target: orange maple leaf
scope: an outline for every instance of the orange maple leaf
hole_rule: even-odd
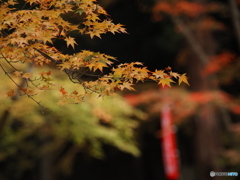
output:
[[[15,95],[15,91],[12,89],[10,90],[6,93],[8,97],[11,97]]]
[[[20,71],[15,71],[13,74],[17,77],[21,77],[23,73]]]
[[[31,73],[24,73],[22,76],[22,78],[30,79],[31,75],[32,77]]]
[[[67,93],[63,87],[62,88],[61,86],[60,91],[62,94],[63,95],[67,94]]]

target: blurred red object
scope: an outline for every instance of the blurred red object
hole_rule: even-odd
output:
[[[160,116],[161,128],[162,129],[161,133],[162,141],[161,140],[162,145],[163,161],[165,172],[165,174],[168,180],[174,180],[178,179],[180,174],[179,169],[179,164],[177,150],[176,138],[175,133],[172,122],[171,109],[169,105],[167,104],[163,107],[162,107]]]

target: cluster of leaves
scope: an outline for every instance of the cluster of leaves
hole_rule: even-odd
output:
[[[175,82],[171,79],[174,78],[178,79],[179,86],[182,82],[188,84],[186,73],[181,75],[175,72],[170,71],[166,70],[157,70],[154,72],[149,71],[146,67],[141,67],[142,63],[138,62],[133,62],[128,64],[127,63],[123,64],[120,64],[117,68],[113,68],[113,73],[108,74],[101,77],[98,80],[94,81],[84,82],[82,83],[86,93],[90,92],[90,93],[94,92],[97,93],[102,96],[106,95],[110,95],[114,93],[115,91],[127,89],[130,90],[135,90],[132,86],[135,82],[142,81],[146,79],[150,79],[154,81],[156,81],[163,86],[167,85],[167,86],[171,87],[171,83]],[[74,99],[78,100],[78,99],[83,96],[76,91],[72,91],[69,93],[66,91],[62,91],[63,97],[61,101],[61,104],[66,102],[70,99]]]
[[[192,30],[209,31],[220,30],[224,30],[225,26],[220,22],[211,16],[206,15],[208,14],[212,14],[221,11],[225,11],[221,4],[219,3],[214,2],[210,2],[203,4],[196,2],[191,2],[183,0],[170,1],[164,0],[159,2],[158,2],[153,6],[152,11],[153,18],[155,21],[159,21],[163,19],[164,15],[170,16],[174,18],[175,17],[185,17],[187,20],[189,25],[187,26]],[[198,18],[202,15],[204,15],[204,18]],[[189,20],[194,19],[193,23]],[[180,29],[177,29],[181,31],[180,27],[176,27]]]
[[[174,16],[184,15],[190,17],[196,17],[204,13],[219,10],[219,5],[218,7],[215,3],[201,4],[197,2],[191,2],[183,0],[176,0],[172,1],[164,0],[156,3],[152,10],[153,14],[155,15],[154,17],[159,20],[162,19],[159,17],[159,13],[163,13]]]
[[[91,38],[96,37],[101,38],[101,35],[108,32],[114,33],[127,33],[121,24],[115,24],[109,19],[106,11],[94,0],[83,0],[79,1],[67,0],[41,0],[37,1],[29,0],[24,1],[25,4],[22,9],[19,9],[19,5],[17,0],[11,0],[7,1],[1,1],[0,10],[0,54],[1,62],[5,61],[12,67],[12,71],[8,72],[2,63],[0,64],[3,71],[11,78],[11,72],[15,75],[29,82],[27,85],[31,84],[34,86],[21,87],[17,85],[29,98],[36,89],[41,90],[51,89],[57,86],[64,97],[59,104],[65,104],[68,100],[81,101],[85,94],[92,93],[98,93],[100,96],[112,94],[118,90],[128,89],[133,91],[132,85],[139,81],[149,80],[157,81],[159,84],[171,86],[175,78],[181,85],[181,81],[188,84],[187,78],[185,74],[181,75],[172,71],[158,70],[154,72],[150,71],[140,63],[136,62],[128,64],[121,64],[114,68],[111,67],[115,58],[101,53],[84,50],[72,55],[61,53],[55,48],[53,42],[57,39],[61,39],[66,42],[66,46],[74,48],[77,44],[74,38],[69,35],[72,31],[83,34],[89,34]],[[48,77],[52,72],[41,72],[39,79],[33,72],[23,72],[17,69],[15,63],[25,63],[26,62],[39,66],[54,64],[54,68],[65,72],[73,82],[78,84],[84,88],[85,92],[83,93],[75,89],[70,92],[66,91],[64,87],[55,83]],[[111,73],[104,75],[96,75],[98,79],[87,82],[82,80],[83,75],[99,72],[103,72],[104,67],[110,68]],[[69,13],[79,15],[80,22],[77,24],[73,24],[66,20]],[[7,94],[10,96],[15,93],[11,91]],[[36,82],[38,79],[40,82]]]
[[[224,49],[219,48],[217,53],[213,55],[207,55],[208,47],[204,50],[204,43],[197,39],[194,33],[200,32],[208,34],[209,32],[213,33],[218,32],[224,33],[228,33],[228,24],[224,23],[221,19],[215,17],[217,16],[221,17],[225,16],[224,13],[225,12],[231,13],[227,9],[230,8],[221,2],[215,2],[207,1],[203,3],[192,1],[194,2],[190,2],[186,0],[178,0],[170,1],[165,0],[158,2],[153,6],[152,11],[153,16],[156,21],[160,21],[164,15],[171,17],[175,24],[177,31],[182,33],[182,34],[192,46],[197,44],[202,50],[200,54],[197,51],[199,50],[194,49],[195,53],[197,53],[199,57],[204,53],[205,55],[205,60],[203,70],[199,73],[205,77],[207,76],[218,75],[219,83],[223,83],[230,82],[230,79],[236,78],[236,70],[239,66],[236,60],[238,59],[238,55],[231,50],[231,51]],[[185,58],[186,52],[184,51],[180,51],[179,58],[181,61]],[[176,19],[181,21],[181,23],[177,22]],[[193,41],[189,40],[192,38]],[[183,29],[183,24],[185,24]]]
[[[232,53],[228,52],[222,52],[222,53],[212,57],[211,58],[210,62],[207,64],[203,71],[203,75],[209,75],[219,72],[224,67],[228,66],[228,65],[236,60],[236,55]]]

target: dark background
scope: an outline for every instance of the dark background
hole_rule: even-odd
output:
[[[163,69],[169,66],[181,73],[185,71],[184,67],[180,67],[176,64],[175,60],[179,50],[186,43],[180,34],[175,33],[175,28],[172,23],[168,18],[160,22],[154,22],[148,8],[151,8],[151,1],[146,2],[131,0],[120,0],[111,4],[105,8],[110,15],[114,23],[120,23],[126,26],[128,34],[114,34],[109,33],[102,35],[102,40],[96,37],[92,40],[88,35],[78,36],[76,40],[78,44],[75,51],[86,49],[108,54],[117,58],[117,64],[136,61],[143,62],[150,70]],[[105,147],[106,157],[100,160],[92,158],[82,154],[79,155],[75,162],[73,173],[70,179],[82,179],[93,180],[97,179],[112,180],[154,180],[165,179],[161,148],[161,139],[156,134],[160,129],[160,119],[156,117],[142,124],[138,132],[138,138],[142,155],[138,158],[131,156],[111,147]],[[181,161],[184,161],[184,168],[194,171],[192,149],[191,137],[179,131],[178,137],[181,142]],[[187,172],[188,177],[184,177],[185,180],[194,178],[191,174]],[[65,177],[61,175],[58,179],[69,179],[69,175]],[[58,43],[60,49],[65,46]],[[144,89],[139,85],[139,89]],[[65,53],[73,53],[69,51]]]

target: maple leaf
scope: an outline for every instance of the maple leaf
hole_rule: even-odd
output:
[[[13,6],[14,5],[19,3],[14,0],[8,0],[8,4]]]
[[[10,90],[6,93],[8,97],[11,97],[15,95],[15,91],[12,89]]]
[[[114,68],[111,70],[115,72],[113,73],[114,79],[116,76],[117,79],[121,77],[123,75],[124,71],[124,70],[119,67],[118,68]]]
[[[171,87],[171,84],[169,83],[174,82],[170,77],[166,77],[168,78],[161,78],[158,84],[161,84],[163,88],[166,84],[168,87]]]
[[[125,88],[129,90],[136,90],[132,87],[130,87],[134,84],[127,82],[123,82],[123,84],[121,85],[119,85],[121,91],[123,91],[124,88],[125,90]]]
[[[22,77],[22,74],[24,74],[20,71],[17,71],[13,72],[14,76],[18,77]]]
[[[170,71],[169,75],[170,73],[170,76],[174,76],[172,77],[177,78],[180,76],[178,73]]]
[[[107,65],[101,62],[96,62],[98,63],[91,63],[85,66],[89,67],[89,69],[94,71],[94,72],[99,69],[102,73],[103,69],[103,67],[109,67]]]
[[[3,21],[0,24],[0,31],[12,32],[6,36],[0,36],[0,53],[4,59],[9,59],[9,62],[13,61],[26,62],[32,62],[39,66],[52,62],[56,62],[56,69],[74,73],[79,70],[88,68],[92,71],[103,71],[103,67],[108,67],[113,63],[114,57],[99,53],[84,50],[78,53],[71,55],[65,55],[54,48],[55,44],[50,46],[47,44],[51,43],[56,38],[65,39],[68,49],[70,45],[74,50],[76,43],[74,38],[67,35],[73,31],[85,34],[89,34],[91,38],[97,37],[101,38],[101,35],[108,32],[115,33],[127,33],[122,24],[114,24],[111,19],[107,18],[103,19],[107,13],[102,7],[98,5],[97,0],[83,0],[79,1],[65,0],[54,1],[48,0],[25,0],[31,8],[18,9],[14,10],[11,6],[15,4],[16,0],[8,0],[0,6],[0,19]],[[170,66],[163,70],[155,70],[155,72],[150,71],[139,62],[119,64],[116,69],[113,68],[109,74],[100,77],[95,81],[80,83],[84,88],[86,94],[97,93],[100,95],[111,95],[117,91],[126,89],[133,90],[133,82],[143,81],[149,79],[156,81],[160,84],[170,86],[173,81],[171,78],[176,78],[180,84],[183,82],[189,85],[187,79],[186,74],[181,75],[172,71]],[[17,77],[21,77],[30,82],[26,88],[20,88],[23,92],[29,95],[34,93],[34,90],[41,90],[45,91],[52,88],[56,85],[50,77],[51,71],[39,73],[40,78],[30,80],[32,75],[29,73],[24,73],[16,70],[13,74]],[[77,103],[82,102],[82,94],[75,91],[68,93],[62,86],[58,86],[60,92],[63,96],[62,100],[57,103],[62,106],[69,101]],[[81,28],[78,23],[74,25],[63,18],[70,12],[74,12],[78,14],[85,14],[79,19],[83,20]],[[33,85],[33,80],[40,81],[34,89],[31,89]],[[14,95],[14,91],[10,90],[6,95],[10,96]],[[43,56],[36,55],[36,49],[40,49],[39,53]],[[184,9],[184,3],[181,8]],[[83,71],[79,73],[85,73]]]
[[[31,95],[33,95],[34,92],[32,92],[34,91],[28,88],[26,88],[20,87],[20,90],[26,94]]]
[[[67,100],[65,99],[60,99],[57,103],[57,105],[62,106],[64,106],[67,102]]]
[[[114,27],[114,30],[117,32],[127,33],[125,29],[126,28],[121,27],[124,25],[120,24],[116,24]]]
[[[51,71],[49,71],[45,73],[48,77],[49,76],[51,75]]]
[[[63,87],[61,87],[59,91],[63,94],[62,95],[68,94],[67,93]]]
[[[188,85],[190,86],[187,79],[188,79],[186,75],[186,73],[185,73],[181,75],[180,76],[178,81],[179,85],[183,82]]]
[[[65,62],[61,64],[58,66],[62,69],[60,70],[69,69],[70,69],[71,65],[69,62]]]
[[[52,32],[49,31],[43,31],[41,37],[41,39],[45,45],[47,42],[48,42],[52,44],[52,40],[51,39],[55,37],[50,33]]]
[[[28,45],[28,40],[25,38],[20,37],[16,39],[17,41],[17,43],[19,47],[23,47],[27,45]]]
[[[106,55],[107,54],[103,55],[108,59],[116,60],[116,58],[112,56]]]
[[[72,92],[73,93],[71,94],[78,95],[78,92],[76,90]]]
[[[133,62],[129,64],[132,65],[137,65],[142,66],[144,64],[141,62]]]
[[[51,75],[51,71],[47,71],[49,72],[44,72],[38,73],[43,77],[45,76],[43,75],[50,76]]]
[[[93,21],[100,20],[100,19],[97,14],[92,14],[86,18],[90,20]]]
[[[22,78],[31,79],[29,78],[33,75],[30,73],[24,73],[22,76]]]
[[[98,13],[106,15],[108,15],[106,11],[100,6],[98,4],[97,9]]]
[[[45,91],[50,89],[51,88],[47,85],[42,85],[44,86],[39,87],[39,89]]]
[[[75,46],[74,48],[75,44],[77,45],[77,44],[74,39],[76,39],[71,37],[67,37],[63,40],[65,40],[67,44],[67,48],[70,44],[74,50]]]
[[[28,4],[29,2],[31,6],[33,4],[36,3],[36,0],[27,0]]]
[[[167,73],[164,72],[164,70],[155,70],[155,72],[151,74],[153,75],[157,78],[163,78],[168,75],[167,74]]]
[[[165,67],[165,70],[170,71],[172,69],[169,65],[166,69]]]
[[[147,67],[142,67],[144,68],[135,68],[132,72],[131,74],[130,72],[130,76],[133,77],[138,81],[142,80],[141,81],[143,82],[145,78],[148,78],[149,74],[147,73],[151,71],[147,70]]]
[[[100,38],[101,39],[100,33],[101,34],[103,33],[99,30],[92,30],[94,31],[90,31],[85,34],[89,34],[92,40],[94,36],[96,36]]]

